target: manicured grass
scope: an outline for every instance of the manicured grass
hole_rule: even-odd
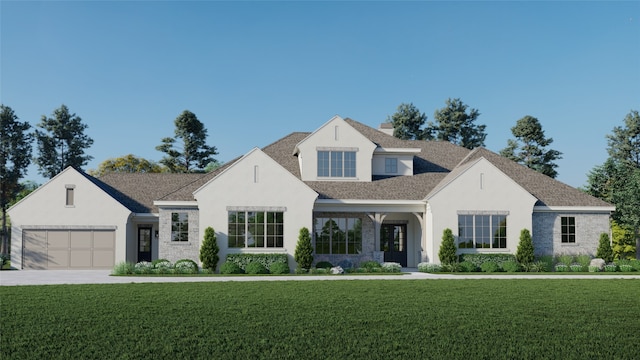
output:
[[[0,287],[0,357],[4,359],[42,358],[195,359],[244,359],[263,358],[286,359],[557,359],[635,359],[640,352],[640,320],[640,280],[485,280],[472,280],[404,280],[252,282],[228,282]]]

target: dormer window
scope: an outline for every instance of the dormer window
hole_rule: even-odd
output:
[[[398,171],[397,158],[385,158],[385,173],[388,174],[397,174]]]
[[[319,150],[317,153],[317,177],[339,177],[356,178],[356,151],[328,150]]]

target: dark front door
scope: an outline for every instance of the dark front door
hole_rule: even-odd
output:
[[[149,262],[152,260],[151,249],[151,243],[152,235],[151,237],[152,229],[150,228],[138,228],[138,262],[145,261]]]
[[[400,263],[402,267],[407,267],[407,250],[406,248],[407,240],[406,236],[407,232],[407,224],[382,224],[381,229],[381,237],[380,250],[384,252],[384,262],[395,262]]]

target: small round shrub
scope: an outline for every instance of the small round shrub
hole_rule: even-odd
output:
[[[418,270],[419,272],[432,273],[436,273],[441,271],[441,267],[440,265],[426,262],[422,262],[418,264]]]
[[[399,263],[395,262],[385,262],[381,265],[382,271],[388,273],[396,273],[401,272],[401,266]]]
[[[463,272],[473,272],[477,271],[477,267],[472,263],[468,261],[464,261],[459,264],[460,266],[460,271]]]
[[[589,272],[599,272],[600,270],[601,269],[597,266],[589,266],[588,269]]]
[[[220,270],[220,274],[241,274],[245,272],[235,263],[230,261],[226,261],[221,265]]]
[[[604,271],[607,272],[616,272],[617,270],[617,265],[613,264],[606,264],[604,267]]]
[[[320,274],[318,275],[330,274],[330,268],[327,268],[322,267],[313,269],[315,268],[310,269],[309,273],[312,274]]]
[[[271,264],[269,271],[272,274],[288,274],[290,273],[290,269],[287,263],[278,262]]]
[[[316,264],[316,268],[319,269],[319,268],[328,269],[332,268],[333,266],[330,262],[326,261],[321,261]]]
[[[175,262],[174,268],[175,272],[179,274],[197,274],[198,272],[198,266],[196,262],[190,259],[182,259]]]
[[[134,273],[139,274],[151,274],[153,271],[153,266],[151,262],[142,261],[135,264],[134,269]]]
[[[486,261],[488,262],[484,262],[481,266],[481,270],[482,272],[491,273],[499,271],[499,267],[496,262],[490,261]]]
[[[509,261],[502,263],[502,270],[504,270],[506,272],[516,272],[520,271],[520,266],[517,262],[513,261]]]
[[[570,270],[573,272],[583,272],[584,270],[583,266],[580,264],[574,264],[570,265]]]
[[[555,269],[556,272],[566,272],[570,271],[570,267],[562,263],[558,263],[560,264],[556,264]]]
[[[152,261],[152,266],[153,264],[154,268],[157,268],[159,264],[161,267],[162,265],[166,265],[170,267],[171,267],[171,263],[169,260],[165,259],[157,259]]]
[[[372,269],[377,268],[381,268],[381,264],[376,261],[365,261],[361,263],[360,262],[359,268],[363,269],[367,272],[373,272]]]
[[[619,265],[620,271],[623,272],[629,272],[633,271],[633,269],[632,265],[628,264],[622,264],[624,265]]]
[[[268,274],[269,272],[267,268],[261,263],[256,261],[252,262],[250,262],[245,268],[245,273],[250,274]]]

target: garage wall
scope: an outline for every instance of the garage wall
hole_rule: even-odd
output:
[[[85,263],[90,258],[99,262],[100,252],[96,252],[80,239],[87,236],[82,231],[111,230],[114,238],[113,255],[115,264],[126,260],[127,250],[127,226],[130,221],[131,211],[117,201],[82,174],[73,168],[68,168],[40,187],[8,211],[12,221],[12,266],[21,270],[26,264],[22,263],[25,239],[35,244],[41,241],[33,238],[31,231],[67,231],[68,240],[64,240],[64,235],[55,233],[51,239],[47,236],[54,252],[47,251],[47,257],[54,256],[56,262],[65,263],[63,256],[68,256],[68,266]],[[45,262],[45,258],[28,253],[26,259],[33,262],[28,265],[33,269],[39,261]],[[73,188],[73,204],[67,205],[67,188]],[[69,240],[69,249],[66,253],[58,246]],[[41,268],[49,268],[48,259],[46,265],[40,262],[37,266]],[[42,238],[42,233],[38,233],[37,238]],[[31,248],[27,242],[27,252]],[[71,231],[80,231],[71,235]],[[95,232],[93,240],[95,243]],[[128,241],[137,240],[133,238]]]

